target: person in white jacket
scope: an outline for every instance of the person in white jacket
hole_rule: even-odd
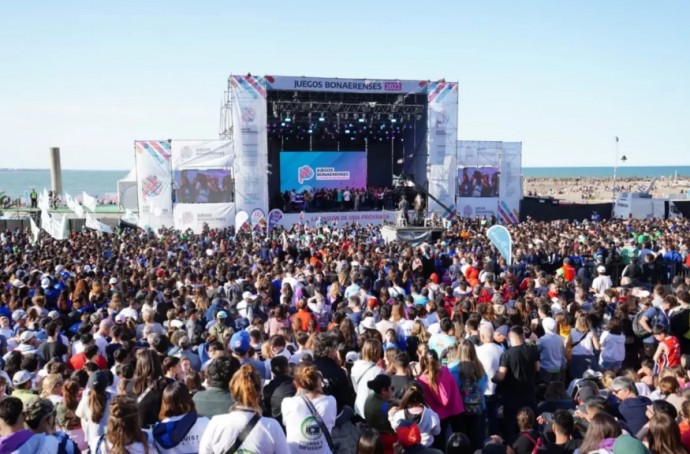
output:
[[[211,419],[202,436],[199,445],[199,454],[222,454],[229,450],[254,416],[262,415],[261,377],[251,364],[245,364],[235,374],[230,383],[230,392],[236,403],[227,414],[216,415]],[[259,417],[255,425],[241,444],[238,450],[249,452],[267,454],[290,454],[284,431],[276,419],[264,417]]]
[[[383,352],[381,342],[376,339],[367,339],[362,346],[361,357],[353,365],[351,372],[351,378],[354,389],[356,393],[355,408],[355,413],[364,419],[364,405],[368,396],[374,393],[367,387],[367,382],[386,371],[377,364],[383,358]]]
[[[323,394],[323,379],[321,374],[315,366],[303,364],[299,366],[295,372],[295,381],[297,392],[296,396],[284,398],[281,405],[281,410],[286,431],[288,445],[292,454],[329,454],[333,451],[329,446],[330,435],[335,424],[337,412],[336,398]],[[323,425],[323,429],[319,423],[319,417]],[[329,434],[323,433],[324,428]]]
[[[626,354],[625,346],[626,338],[622,331],[622,323],[620,319],[614,317],[609,321],[607,329],[602,334],[600,340],[601,349],[600,360],[600,365],[602,369],[607,369],[620,370]]]
[[[403,421],[411,421],[418,425],[421,435],[421,444],[427,447],[431,447],[436,436],[440,434],[441,430],[441,425],[439,415],[425,404],[424,395],[423,391],[420,385],[416,383],[412,383],[406,389],[398,406],[391,409],[389,413],[389,421],[392,427],[395,431]]]

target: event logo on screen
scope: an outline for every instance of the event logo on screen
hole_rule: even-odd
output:
[[[314,171],[310,166],[306,165],[305,165],[298,168],[298,180],[299,184],[303,184],[303,182],[307,180],[311,180],[314,176]]]

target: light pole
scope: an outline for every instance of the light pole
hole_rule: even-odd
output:
[[[617,135],[615,138],[615,158],[613,170],[612,196],[614,204],[616,201],[616,182],[617,170],[619,150],[619,138]]]

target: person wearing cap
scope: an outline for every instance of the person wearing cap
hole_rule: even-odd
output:
[[[43,447],[57,453],[74,453],[78,451],[78,446],[66,433],[56,430],[56,410],[54,405],[49,399],[40,399],[26,406],[24,411],[25,417],[25,423],[35,436],[44,436]]]
[[[236,304],[236,308],[241,316],[245,318],[251,322],[254,317],[254,311],[257,297],[250,292],[245,290],[242,295],[242,300]]]
[[[36,338],[36,332],[27,330],[21,333],[19,337],[20,343],[13,351],[17,351],[25,355],[34,354],[40,357],[40,353],[38,352],[37,348],[39,344]],[[9,356],[11,352],[9,352],[2,358],[6,361]]]
[[[547,384],[553,381],[559,381],[561,373],[566,364],[565,349],[564,343],[560,335],[556,333],[557,323],[552,317],[547,317],[542,320],[542,325],[545,332],[544,336],[538,339],[537,344],[540,356],[540,360],[541,366],[539,376],[543,383]]]
[[[592,292],[598,297],[603,297],[606,291],[607,290],[613,287],[613,284],[610,276],[607,275],[606,267],[602,265],[598,265],[597,270],[598,276],[593,280],[592,285]]]
[[[11,396],[19,398],[25,406],[41,398],[32,390],[32,385],[33,377],[31,373],[25,370],[20,370],[15,372],[12,378],[13,390]]]
[[[26,407],[19,398],[10,397],[0,401],[0,452],[5,453],[28,454],[54,454],[58,452],[58,439],[42,434],[36,434],[31,430],[25,428],[25,421],[24,410]]]
[[[225,331],[226,327],[226,322],[228,315],[225,310],[218,310],[215,315],[215,319],[208,325],[208,330],[209,336],[214,336],[216,340],[222,341],[223,332]]]
[[[263,379],[270,379],[270,375],[266,370],[264,362],[250,356],[251,344],[251,337],[247,331],[242,330],[234,333],[230,340],[229,347],[234,357],[239,361],[241,365],[248,364],[252,365],[262,378]]]

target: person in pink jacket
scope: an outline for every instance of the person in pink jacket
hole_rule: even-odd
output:
[[[464,411],[463,401],[457,383],[446,366],[442,365],[435,352],[431,351],[420,359],[420,367],[422,371],[418,379],[422,386],[427,406],[437,413],[441,421],[441,435],[434,441],[434,447],[445,448],[446,428],[450,425],[452,432],[461,432],[461,420],[460,416]]]

